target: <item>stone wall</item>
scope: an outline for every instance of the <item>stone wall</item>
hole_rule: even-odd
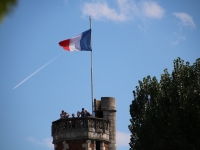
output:
[[[55,150],[96,150],[96,145],[94,140],[70,140],[68,141],[62,141],[55,144]]]

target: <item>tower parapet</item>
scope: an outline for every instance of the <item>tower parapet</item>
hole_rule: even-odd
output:
[[[56,143],[60,141],[67,140],[72,140],[87,139],[94,140],[92,139],[105,141],[109,142],[109,121],[105,119],[92,117],[77,117],[79,118],[74,118],[60,119],[56,121],[52,122],[52,131],[53,143]],[[76,124],[72,124],[73,121]]]

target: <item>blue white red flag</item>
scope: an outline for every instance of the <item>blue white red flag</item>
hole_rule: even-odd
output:
[[[91,44],[90,45],[91,41],[91,29],[88,30],[76,36],[69,39],[64,40],[60,42],[59,43],[60,46],[64,48],[63,49],[70,51],[92,51]]]

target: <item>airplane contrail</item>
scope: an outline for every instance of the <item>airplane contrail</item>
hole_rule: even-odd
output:
[[[34,72],[23,80],[12,89],[15,89],[25,82],[34,75],[44,68],[55,60],[59,57],[61,57],[59,56],[61,55],[57,56],[51,60],[41,67]]]

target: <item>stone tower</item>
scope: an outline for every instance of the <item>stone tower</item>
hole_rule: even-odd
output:
[[[52,133],[54,148],[54,150],[116,150],[116,108],[115,99],[111,97],[101,97],[101,100],[94,100],[94,107],[95,117],[79,117],[63,119],[59,119],[53,122],[52,123]]]

